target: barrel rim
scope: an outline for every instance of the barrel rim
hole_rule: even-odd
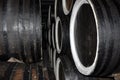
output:
[[[97,62],[98,58],[98,54],[99,42],[99,37],[98,26],[98,22],[96,12],[94,8],[94,4],[90,1],[92,0],[77,0],[74,5],[70,20],[70,45],[73,59],[77,68],[79,72],[85,75],[89,75],[93,73],[96,67]],[[89,4],[92,9],[94,15],[96,26],[97,31],[96,29],[97,33],[97,40],[96,51],[96,55],[94,61],[92,65],[88,67],[86,67],[83,65],[78,57],[78,55],[77,51],[75,47],[74,32],[74,27],[75,21],[77,14],[78,11],[83,4]]]
[[[52,43],[54,50],[55,48],[55,24],[53,22],[52,27]]]
[[[62,43],[63,39],[62,36],[63,38],[62,33],[62,24],[60,18],[61,17],[57,17],[56,19],[55,32],[55,40],[56,44],[54,45],[56,45],[56,49],[58,53],[59,55],[62,49]],[[58,31],[59,23],[61,27],[61,41],[60,39],[61,43],[59,45],[58,34],[59,29]]]
[[[70,7],[70,10],[67,9],[67,1],[66,0],[62,0],[62,5],[63,11],[65,15],[68,15],[72,9],[73,4],[73,0],[72,1],[72,3]]]

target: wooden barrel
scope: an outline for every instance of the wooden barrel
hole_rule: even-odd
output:
[[[72,61],[66,56],[61,56],[57,59],[56,70],[56,80],[115,80],[112,78],[106,78],[92,77],[85,76],[80,73],[79,73],[74,64],[73,61]]]
[[[69,31],[70,37],[70,41],[72,53],[73,58],[77,68],[82,74],[87,75],[102,76],[111,75],[112,73],[116,73],[120,72],[119,66],[120,66],[119,62],[120,60],[120,37],[120,10],[120,0],[76,0],[72,13],[70,24],[70,33]]]
[[[5,61],[3,57],[2,59],[3,55],[5,58],[14,57],[18,59],[24,61],[22,62],[28,63],[40,61],[41,57],[41,50],[42,32],[41,15],[41,1],[39,0],[0,0],[0,40],[1,38],[0,43],[0,61]]]
[[[1,71],[0,75],[0,79],[3,80],[43,80],[44,79],[42,67],[37,64],[25,65],[26,64],[12,63],[5,63],[1,62],[0,65],[0,73]]]

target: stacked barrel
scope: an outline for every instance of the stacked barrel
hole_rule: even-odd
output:
[[[70,26],[70,40],[72,55],[76,66],[79,71],[80,72],[85,75],[90,76],[105,76],[117,73],[119,73],[120,69],[119,70],[120,51],[119,46],[120,46],[119,42],[120,38],[120,26],[119,28],[120,22],[120,14],[119,10],[120,10],[119,4],[120,6],[120,1],[118,0],[81,0],[77,0],[74,6],[71,17]]]
[[[1,15],[0,24],[0,44],[0,61],[6,61],[3,59],[7,58],[5,59],[12,57],[16,58],[26,63],[33,63],[39,61],[40,61],[42,52],[42,44],[41,46],[42,40],[42,31],[41,18],[41,14],[40,1],[38,0],[0,0],[0,17]]]
[[[39,0],[0,0],[0,80],[55,80],[49,78],[48,70],[43,66],[41,61],[42,57],[42,34],[41,9],[41,1]]]
[[[42,80],[43,78],[44,77],[40,74],[43,74],[42,69],[41,70],[39,66],[36,66],[36,63],[34,66],[33,64],[29,66],[23,64],[15,63],[6,63],[8,62],[4,63],[6,62],[1,62],[0,65],[1,70],[0,71],[1,72],[0,75],[0,79],[3,80],[40,80],[41,79]]]
[[[56,80],[84,80],[107,80],[114,79],[114,74],[119,74],[120,70],[120,66],[119,62],[120,58],[120,43],[119,45],[120,37],[120,6],[120,1],[118,0],[55,0],[55,2],[54,7],[49,7],[54,9],[54,10],[51,15],[48,15],[48,17],[53,17],[49,19],[47,19],[51,21],[51,23],[48,34],[49,32],[48,40],[50,43],[51,47],[53,51],[50,52],[51,67],[54,69],[55,77],[56,75]],[[54,12],[54,17],[53,15]],[[115,79],[118,80],[120,79]]]

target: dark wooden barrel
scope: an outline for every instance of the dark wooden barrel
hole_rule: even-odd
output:
[[[107,76],[112,74],[113,73],[119,73],[120,71],[119,66],[120,66],[119,62],[120,62],[120,39],[120,6],[120,0],[76,0],[72,13],[71,17],[70,26],[70,33],[69,31],[70,36],[70,40],[72,55],[77,68],[81,73],[85,75],[100,76]]]
[[[42,32],[41,15],[41,1],[39,0],[0,0],[0,40],[0,61],[4,61],[10,57],[12,57],[11,56],[23,61],[23,62],[28,63],[40,61],[41,57],[41,50]],[[4,56],[5,58],[2,57]]]
[[[16,63],[6,63],[0,62],[0,80],[44,80],[43,71],[43,67],[42,67],[38,64],[34,64],[28,65]]]

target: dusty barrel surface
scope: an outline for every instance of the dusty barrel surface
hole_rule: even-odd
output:
[[[23,61],[27,63],[36,62],[40,60],[41,56],[41,49],[42,33],[41,16],[41,4],[40,0],[1,0],[0,3],[0,37],[0,55],[7,55],[8,57],[12,55],[14,58],[14,56]]]
[[[7,63],[3,62],[0,62],[0,73],[1,71],[0,75],[0,79],[3,80],[43,80],[43,73],[42,68],[38,65],[36,64],[28,65],[16,63],[9,63],[5,62]]]
[[[74,6],[72,13],[70,24],[70,42],[72,53],[73,58],[76,66],[79,71],[80,72],[85,75],[92,75],[103,76],[108,75],[114,72],[115,73],[119,65],[120,55],[120,32],[120,6],[120,1],[118,0],[77,0]],[[119,72],[120,71],[118,68],[117,72]]]

